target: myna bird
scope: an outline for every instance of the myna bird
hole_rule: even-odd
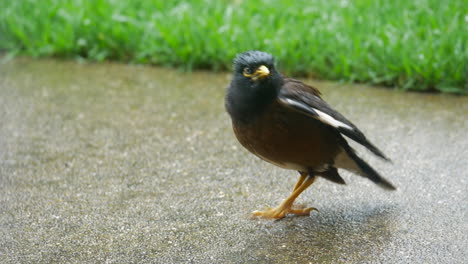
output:
[[[300,81],[283,76],[276,70],[273,55],[259,51],[248,51],[238,55],[234,62],[234,74],[225,98],[225,106],[231,118],[234,132],[240,143],[248,150],[262,159],[280,167],[299,171],[300,177],[290,196],[277,207],[253,212],[253,216],[268,218],[284,218],[287,214],[300,215],[308,215],[313,208],[302,208],[293,206],[294,200],[320,176],[333,182],[341,184],[346,184],[338,172],[338,168],[347,170],[369,179],[385,189],[394,190],[394,186],[384,178],[366,162],[357,155],[347,142],[346,137],[362,145],[379,157],[385,160],[389,160],[377,147],[373,145],[357,127],[323,100],[318,90]]]

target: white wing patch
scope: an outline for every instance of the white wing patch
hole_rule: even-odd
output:
[[[281,99],[281,100],[286,102],[287,104],[295,106],[300,108],[306,111],[310,108],[310,107],[305,104],[302,103],[291,99],[285,98],[283,99]]]
[[[346,124],[333,118],[333,117],[329,115],[314,108],[312,109],[319,115],[319,119],[323,122],[328,124],[334,127],[342,127],[351,130],[353,130],[353,128]]]
[[[283,98],[285,99],[280,99],[282,100],[288,104],[299,108],[309,112],[311,108],[318,116],[318,119],[323,122],[336,128],[340,127],[345,128],[351,130],[353,130],[353,128],[346,124],[319,110],[315,108],[309,106],[305,104],[288,98]]]

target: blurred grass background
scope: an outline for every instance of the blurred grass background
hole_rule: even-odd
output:
[[[109,60],[179,67],[189,70],[198,69],[223,70],[230,69],[233,57],[240,52],[253,49],[263,50],[274,54],[283,72],[296,77],[305,76],[323,79],[370,83],[384,85],[405,90],[436,91],[465,94],[468,90],[468,6],[465,0],[442,1],[438,0],[321,0],[274,1],[262,0],[251,1],[201,0],[186,1],[142,0],[127,1],[117,0],[0,0],[0,50],[13,54],[75,58],[83,58],[95,61]]]

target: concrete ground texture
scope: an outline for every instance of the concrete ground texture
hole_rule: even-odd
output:
[[[231,74],[202,72],[187,73],[161,68],[105,63],[80,63],[68,61],[18,58],[0,63],[0,263],[467,263],[468,227],[467,210],[468,132],[468,97],[435,94],[407,93],[374,87],[304,80],[322,91],[326,100],[359,127],[394,162],[386,163],[374,157],[366,150],[354,144],[359,153],[398,188],[395,192],[386,191],[361,177],[342,171],[348,185],[338,185],[320,178],[298,198],[298,203],[320,209],[306,217],[290,217],[277,221],[249,218],[250,212],[276,205],[288,196],[298,177],[297,172],[281,169],[260,160],[243,149],[233,135],[229,118],[223,107],[224,93]]]

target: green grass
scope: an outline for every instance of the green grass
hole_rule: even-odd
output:
[[[245,50],[257,49],[269,52],[276,56],[280,69],[292,76],[308,76],[325,79],[373,83],[410,90],[464,93],[468,92],[468,6],[464,0],[344,0],[312,1],[308,0],[288,1],[197,0],[191,1],[143,0],[126,1],[120,0],[0,0],[0,50],[35,56],[50,56],[80,58],[99,61],[109,60],[181,67],[189,70],[198,68],[218,70],[230,69],[234,55]]]

